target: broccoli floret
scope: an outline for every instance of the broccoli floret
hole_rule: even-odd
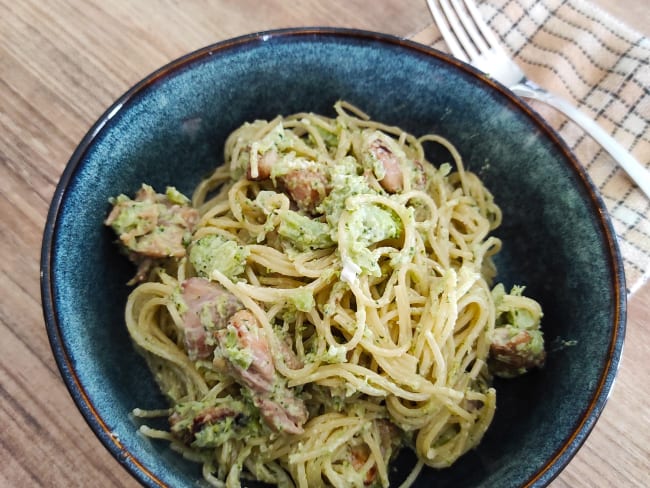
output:
[[[348,257],[356,266],[372,275],[379,276],[381,272],[377,263],[378,258],[368,246],[385,240],[399,237],[402,232],[402,227],[400,222],[392,212],[372,204],[360,206],[351,213],[345,231],[349,237],[346,242]]]
[[[200,277],[210,278],[214,270],[218,270],[231,280],[244,273],[247,259],[250,253],[248,247],[240,245],[236,242],[215,234],[202,237],[192,244],[189,254],[190,261]]]
[[[180,192],[173,186],[166,187],[166,196],[169,202],[180,205],[190,205],[190,199]]]
[[[315,307],[315,302],[312,290],[308,288],[299,288],[289,295],[290,302],[298,311],[307,312],[311,310]]]
[[[542,311],[538,304],[527,297],[523,296],[524,287],[518,286],[513,286],[510,293],[506,293],[505,288],[502,284],[497,284],[494,288],[492,292],[497,314],[496,326],[512,325],[514,327],[521,330],[532,330],[539,327],[542,316]]]
[[[540,305],[535,301],[522,295],[525,288],[514,286],[508,294],[503,285],[499,283],[492,292],[496,310],[495,328],[492,334],[490,350],[490,369],[495,375],[503,377],[515,377],[534,367],[541,367],[545,360],[544,338],[541,328],[542,311]]]
[[[230,324],[226,329],[225,337],[222,343],[223,350],[222,351],[223,355],[231,362],[244,370],[248,369],[254,360],[253,351],[248,348],[242,348],[240,342],[237,329]]]
[[[119,238],[121,245],[130,252],[130,259],[139,264],[147,258],[180,258],[186,255],[186,242],[199,218],[198,212],[189,205],[189,199],[172,187],[168,187],[165,195],[156,193],[151,186],[143,184],[133,200],[123,194],[108,200],[114,206],[104,223],[113,228]]]
[[[283,237],[290,241],[294,247],[302,251],[327,248],[333,245],[334,243],[331,237],[331,229],[328,224],[300,214],[294,211],[287,210],[280,213],[280,224],[278,227],[278,233]]]
[[[341,214],[346,207],[346,202],[349,197],[362,194],[377,194],[377,191],[371,188],[366,177],[357,173],[358,169],[357,162],[352,156],[347,156],[336,163],[330,170],[330,175],[332,184],[332,188],[330,192],[323,200],[316,210],[325,215],[330,226],[336,227]]]

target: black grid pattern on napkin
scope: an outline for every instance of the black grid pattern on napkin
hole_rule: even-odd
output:
[[[480,5],[482,14],[524,70],[541,85],[563,95],[595,119],[646,166],[650,163],[650,40],[623,25],[594,6],[581,0],[491,0]],[[607,153],[579,128],[565,118],[538,104],[536,107],[559,132],[575,153],[601,191],[613,221],[623,256],[629,288],[633,291],[650,278],[650,201],[635,187]]]
[[[477,2],[481,13],[508,51],[532,80],[550,91],[563,97],[591,116],[646,167],[650,166],[650,40],[584,0],[486,0]],[[629,291],[633,292],[650,278],[650,202],[609,155],[579,127],[555,110],[537,102],[529,102],[560,134],[587,170],[592,180],[599,188],[612,219],[622,253]],[[415,38],[443,51],[449,51],[434,25],[432,31],[419,33]]]

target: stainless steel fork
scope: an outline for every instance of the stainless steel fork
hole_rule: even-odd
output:
[[[556,108],[580,126],[612,156],[646,195],[650,198],[650,172],[644,167],[624,148],[607,133],[593,120],[564,99],[548,92],[528,79],[512,58],[508,55],[483,19],[472,0],[427,0],[428,6],[443,37],[452,54],[457,58],[471,64],[506,86],[518,96],[538,100]]]

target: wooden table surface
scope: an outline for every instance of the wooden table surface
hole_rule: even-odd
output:
[[[0,382],[0,487],[138,486],[109,454],[91,432],[67,392],[52,355],[44,327],[39,290],[39,253],[47,210],[57,182],[73,150],[92,123],[123,92],[154,69],[187,52],[222,39],[263,29],[307,25],[327,25],[364,28],[409,37],[432,24],[424,0],[295,0],[291,1],[227,0],[141,0],[76,0],[0,0],[0,256]],[[650,282],[630,299],[626,344],[617,383],[601,418],[579,454],[551,485],[555,487],[640,486],[641,480],[650,481],[650,360],[648,355],[650,303]],[[650,11],[647,0],[595,0],[620,19],[650,36]]]

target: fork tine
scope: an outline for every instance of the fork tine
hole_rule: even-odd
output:
[[[454,56],[462,61],[469,62],[469,59],[464,48],[460,44],[456,35],[451,29],[446,19],[445,15],[438,7],[437,0],[427,0],[427,3],[437,26],[445,42]]]
[[[487,42],[488,48],[494,49],[503,50],[500,43],[481,15],[476,5],[473,0],[463,0],[467,10],[473,19],[475,24],[478,28],[483,37]]]
[[[489,31],[480,16],[476,7],[471,0],[450,0],[455,10],[460,21],[467,33],[473,44],[478,50],[478,55],[492,48],[488,43],[489,41],[485,38],[484,29]],[[473,6],[473,11],[469,10]]]
[[[457,10],[458,5],[454,6],[447,0],[440,0],[440,4],[459,42],[467,54],[470,60],[475,58],[480,55],[466,28],[467,23],[471,24],[471,19],[465,15],[461,9]]]

